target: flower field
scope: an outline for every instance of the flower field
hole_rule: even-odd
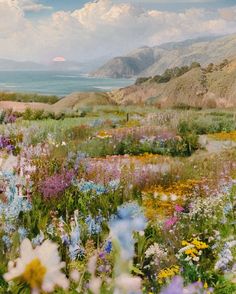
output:
[[[199,293],[236,294],[236,150],[233,144],[227,144],[217,152],[211,152],[208,146],[213,142],[235,141],[236,124],[233,113],[187,110],[158,111],[154,109],[145,110],[132,108],[118,109],[114,105],[113,109],[100,108],[80,118],[26,120],[7,114],[1,122],[0,131],[0,293],[57,293],[122,294],[159,293],[164,294]]]

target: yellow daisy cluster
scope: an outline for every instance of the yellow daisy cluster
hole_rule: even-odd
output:
[[[194,238],[193,240],[189,242],[184,240],[183,242],[182,240],[182,246],[185,246],[179,251],[187,255],[189,259],[191,259],[195,261],[197,261],[199,260],[199,256],[202,254],[202,250],[207,249],[209,246],[204,242],[197,240],[199,239]]]
[[[166,188],[161,186],[156,186],[146,190],[142,191],[143,204],[145,208],[147,218],[151,220],[155,220],[157,216],[161,216],[165,217],[170,215],[173,213],[175,205],[177,204],[181,206],[183,205],[185,200],[193,194],[195,188],[202,183],[202,181],[194,180],[190,179],[186,181],[180,181]]]
[[[180,272],[180,270],[179,266],[175,265],[171,266],[172,267],[162,269],[158,274],[158,282],[159,284],[163,284],[163,283],[166,279],[170,279],[176,275]]]
[[[236,131],[231,131],[233,132],[229,132],[227,133],[225,132],[219,133],[208,135],[209,138],[217,140],[230,141],[236,141]]]
[[[98,138],[103,139],[110,138],[113,136],[107,132],[108,131],[102,130],[98,132],[96,136]]]
[[[132,159],[134,159],[139,161],[144,164],[152,164],[161,163],[159,164],[165,163],[169,163],[169,158],[158,154],[145,153],[141,155],[131,156],[129,157]]]

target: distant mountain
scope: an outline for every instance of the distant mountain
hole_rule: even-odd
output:
[[[97,77],[126,78],[137,76],[152,76],[163,73],[165,69],[177,66],[189,65],[193,62],[199,62],[204,66],[212,62],[216,63],[219,62],[225,58],[230,58],[236,55],[236,34],[222,37],[207,37],[183,41],[184,42],[169,43],[154,47],[143,47],[135,50],[126,56],[117,57],[110,60],[104,65],[97,70],[92,72],[91,75]]]
[[[93,60],[83,62],[69,61],[71,60],[65,61],[52,61],[51,63],[45,64],[38,63],[29,61],[16,61],[8,59],[1,59],[0,57],[0,71],[25,71],[29,70],[36,71],[48,70],[55,71],[78,71],[82,73],[87,73],[97,68],[107,61],[107,58],[103,57],[101,57],[101,58]]]
[[[205,68],[198,66],[190,67],[187,71],[183,69],[182,73],[178,69],[173,69],[174,73],[180,73],[180,75],[169,79],[168,74],[169,71],[163,75],[149,78],[145,78],[137,80],[136,84],[131,86],[108,93],[111,100],[122,105],[130,105],[134,104],[143,105],[151,105],[163,108],[189,106],[193,107],[214,108],[218,107],[221,108],[236,107],[236,58],[229,61],[225,60],[217,65],[210,65]]]
[[[36,63],[27,61],[22,62],[6,59],[0,59],[0,70],[5,70],[3,71],[12,70],[44,70],[45,68],[45,66],[41,64]]]

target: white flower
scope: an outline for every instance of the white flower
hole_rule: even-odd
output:
[[[171,201],[176,201],[178,198],[179,197],[175,194],[171,194],[170,197],[171,197]]]
[[[116,288],[114,292],[115,294],[119,294],[136,292],[141,293],[141,278],[132,276],[128,274],[123,273],[115,279]]]
[[[88,272],[93,275],[95,274],[97,261],[97,255],[95,255],[91,257],[88,262],[87,269],[88,267]]]
[[[70,278],[75,282],[79,282],[80,278],[80,273],[76,270],[74,269],[70,274]]]
[[[167,253],[165,249],[164,251],[164,249],[160,247],[158,243],[155,243],[152,245],[146,250],[145,255],[148,258],[153,255],[158,258],[161,259],[162,259],[167,256]]]
[[[16,259],[14,263],[10,261],[8,265],[8,273],[4,274],[4,280],[9,281],[13,280],[16,278],[20,278],[24,280],[31,288],[33,294],[40,293],[41,290],[47,293],[49,292],[53,292],[55,286],[63,287],[62,288],[67,290],[69,283],[64,274],[60,271],[65,265],[60,259],[57,248],[57,245],[49,240],[45,240],[41,245],[33,249],[31,243],[29,239],[24,239],[20,247],[20,257]]]
[[[161,197],[161,201],[168,201],[168,196],[166,194],[162,194]]]
[[[96,277],[94,276],[89,283],[89,288],[93,294],[98,294],[100,293],[100,289],[102,284],[102,282],[101,278]]]
[[[195,247],[193,244],[189,244],[191,245],[188,245],[184,247],[179,250],[179,253],[182,253],[186,251],[187,250],[191,249]]]
[[[196,257],[193,258],[194,261],[197,262],[201,259],[200,258],[196,256]]]

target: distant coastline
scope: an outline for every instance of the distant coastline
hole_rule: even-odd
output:
[[[10,92],[33,93],[44,95],[55,95],[61,97],[68,95],[74,92],[97,92],[110,91],[128,86],[134,83],[134,79],[122,79],[100,78],[90,77],[77,71],[41,71],[29,70],[31,71],[23,70],[25,71],[19,70],[15,71],[9,70],[5,71],[0,71],[0,92]]]

